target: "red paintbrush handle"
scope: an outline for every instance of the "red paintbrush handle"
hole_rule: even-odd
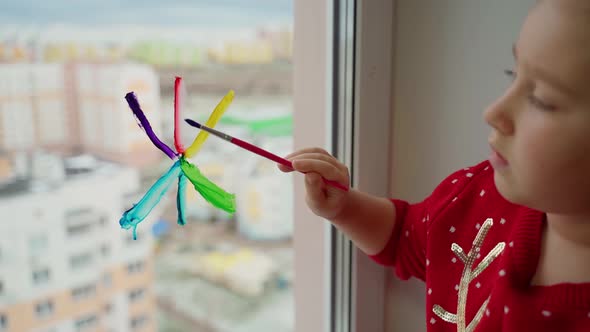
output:
[[[243,148],[259,155],[276,162],[281,164],[287,167],[292,168],[291,162],[285,159],[265,150],[261,148],[239,139],[232,136],[231,142]]]
[[[276,162],[285,166],[289,168],[293,169],[292,163],[288,160],[274,154],[261,148],[239,139],[232,136],[231,142],[243,148],[266,158]],[[344,191],[348,191],[350,189],[335,181],[329,180],[322,177],[325,184],[331,185]]]

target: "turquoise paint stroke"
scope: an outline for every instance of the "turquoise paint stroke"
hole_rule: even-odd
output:
[[[187,178],[182,172],[178,178],[177,201],[176,199],[177,204],[178,218],[177,223],[180,225],[185,225],[186,223],[185,209],[186,205],[186,195],[185,197],[186,190]]]
[[[137,239],[137,232],[136,234],[137,225],[144,220],[151,211],[159,202],[165,194],[174,180],[178,178],[181,172],[180,161],[176,161],[170,169],[161,177],[154,184],[146,193],[138,203],[124,213],[119,222],[120,226],[124,229],[128,229],[133,228],[133,239]]]

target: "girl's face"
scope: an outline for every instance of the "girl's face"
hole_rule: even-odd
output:
[[[500,193],[510,201],[549,213],[574,214],[590,214],[590,2],[583,0],[545,0],[537,4],[526,19],[517,42],[514,47],[515,67],[511,74],[514,80],[510,88],[485,113],[485,118],[492,128],[489,141],[493,151],[490,159],[495,169],[495,183]]]

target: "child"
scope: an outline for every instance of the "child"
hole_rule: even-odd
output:
[[[489,139],[492,153],[489,160],[457,172],[448,177],[423,202],[416,204],[376,197],[354,190],[346,192],[324,185],[321,176],[347,185],[349,180],[347,168],[323,150],[314,148],[298,151],[288,156],[296,170],[306,172],[307,203],[314,213],[329,220],[362,250],[378,263],[393,267],[401,279],[415,277],[427,282],[427,324],[430,331],[590,331],[590,2],[583,0],[541,0],[531,11],[514,46],[515,70],[508,72],[513,79],[512,87],[485,112],[485,119],[491,127]]]

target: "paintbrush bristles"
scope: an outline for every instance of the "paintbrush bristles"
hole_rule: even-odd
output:
[[[201,124],[193,120],[189,119],[185,119],[186,122],[190,125],[198,128],[201,129]]]

